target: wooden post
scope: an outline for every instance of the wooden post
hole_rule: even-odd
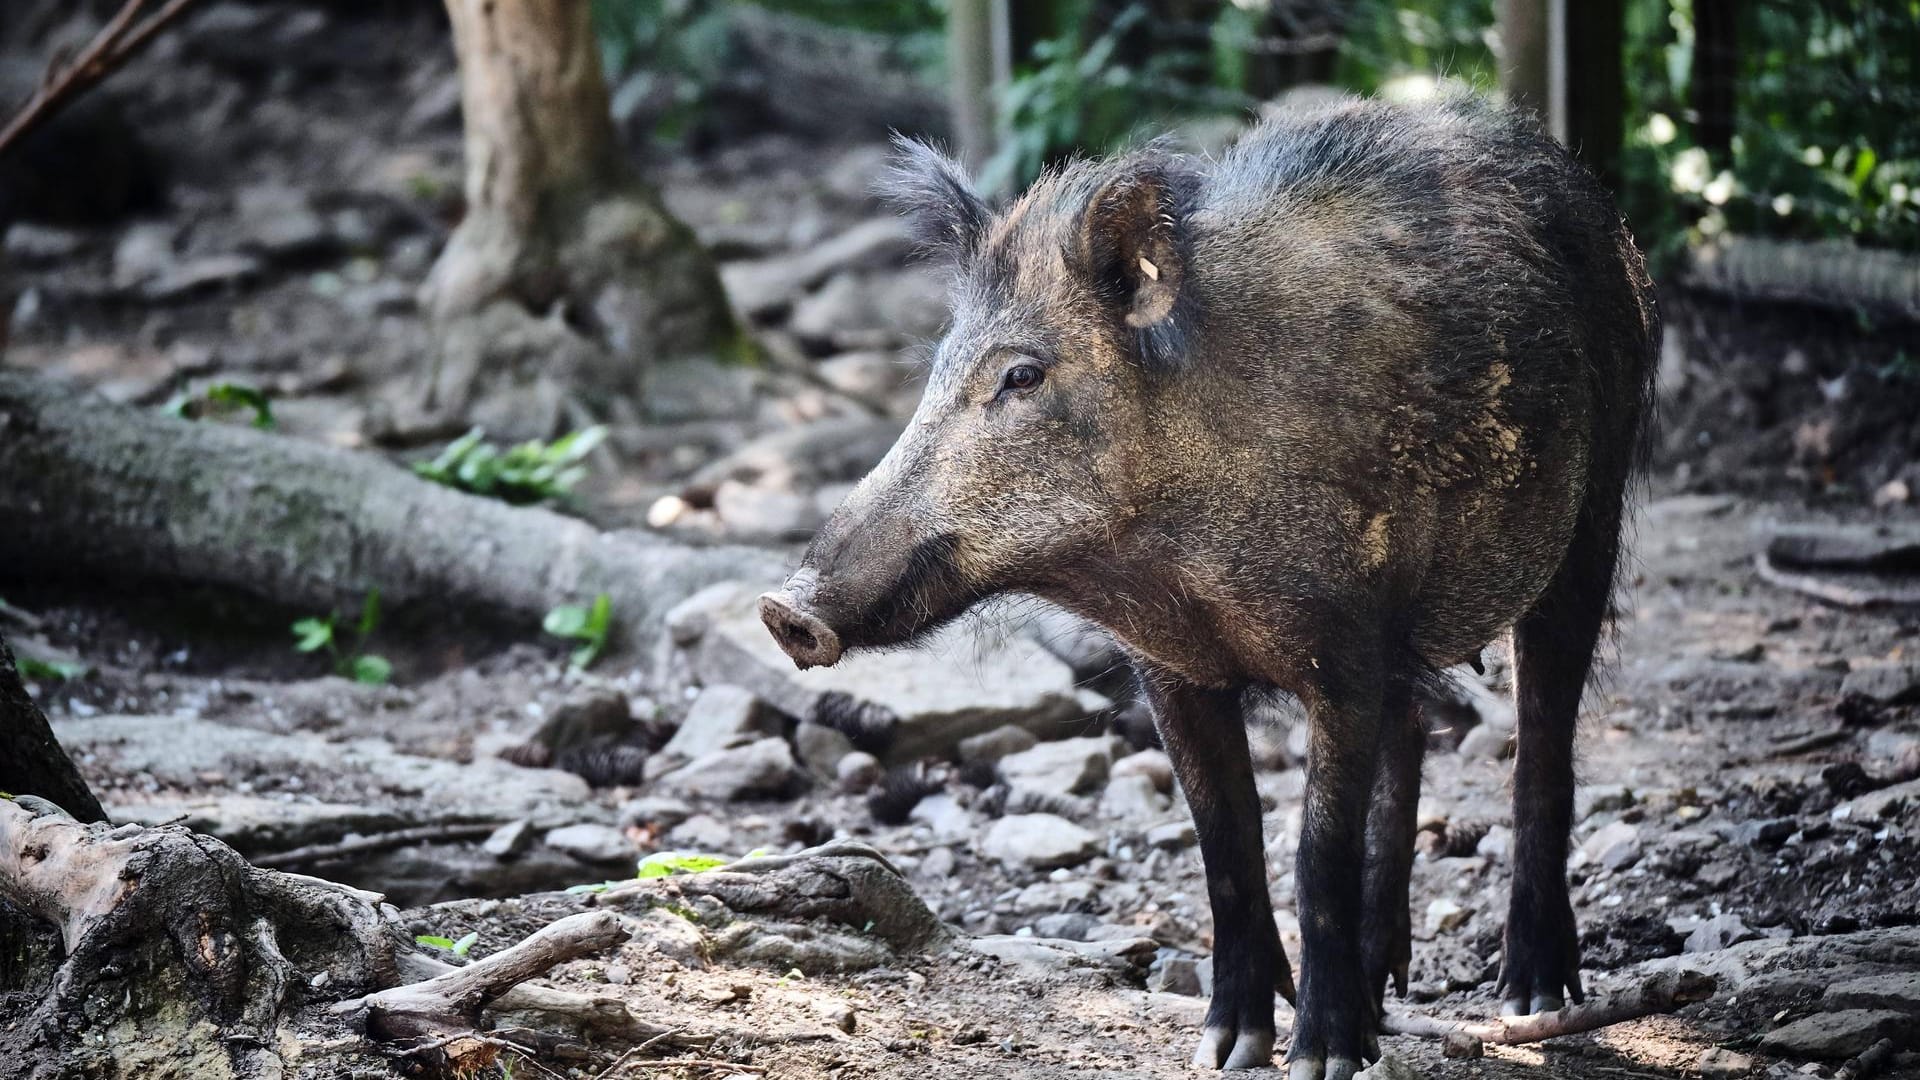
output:
[[[1547,119],[1550,109],[1549,76],[1549,0],[1500,0],[1496,15],[1501,47],[1499,60],[1501,85],[1509,102]]]
[[[1733,0],[1693,0],[1695,43],[1692,55],[1689,93],[1695,142],[1709,153],[1718,166],[1729,164],[1735,125],[1735,82],[1738,60],[1738,4]]]
[[[995,48],[995,24],[1006,27],[1006,19],[995,20],[994,9],[1002,6],[999,0],[951,0],[948,23],[948,51],[950,86],[950,107],[956,154],[962,163],[975,170],[992,155],[996,140],[995,95],[997,53],[1004,56],[1008,50]]]

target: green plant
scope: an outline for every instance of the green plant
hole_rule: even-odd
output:
[[[478,931],[471,932],[456,940],[434,935],[416,935],[415,939],[416,943],[447,950],[457,957],[465,957],[478,939]]]
[[[431,461],[414,463],[413,470],[420,477],[474,494],[496,498],[518,505],[565,499],[587,472],[584,459],[606,439],[607,429],[597,425],[570,433],[550,443],[532,440],[504,450],[486,441],[483,429],[476,428],[450,444]]]
[[[210,385],[198,395],[182,393],[171,399],[164,408],[168,414],[185,419],[197,419],[227,415],[249,408],[253,413],[252,427],[268,431],[275,428],[277,422],[272,411],[271,403],[263,391],[249,385],[233,382],[221,382]]]
[[[292,624],[296,651],[310,653],[325,649],[333,659],[336,673],[364,684],[379,685],[389,682],[392,674],[391,663],[384,657],[364,651],[367,641],[378,627],[381,617],[379,589],[369,591],[363,603],[359,618],[354,627],[354,640],[350,649],[342,649],[336,614],[304,618]]]
[[[45,660],[32,656],[14,656],[14,663],[22,679],[31,679],[37,682],[65,682],[69,680],[83,678],[93,669],[84,664],[76,663],[70,660]]]
[[[543,629],[550,635],[582,642],[571,654],[570,665],[574,670],[584,670],[595,662],[607,645],[611,631],[611,601],[609,595],[601,592],[589,605],[566,604],[558,606],[548,612],[543,621]]]
[[[665,877],[675,873],[696,873],[713,869],[733,861],[723,856],[675,851],[661,851],[646,856],[639,862],[636,877],[642,879]]]

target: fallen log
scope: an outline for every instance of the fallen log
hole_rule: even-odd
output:
[[[774,581],[782,570],[775,555],[740,546],[696,548],[633,532],[606,532],[547,510],[515,507],[429,483],[381,458],[238,427],[194,422],[108,403],[64,385],[20,372],[0,371],[0,519],[0,562],[13,573],[205,584],[239,590],[288,608],[352,610],[376,587],[389,610],[416,606],[469,611],[532,629],[554,606],[607,594],[626,649],[648,642],[668,608],[706,585],[733,577]]]
[[[1727,237],[1692,251],[1682,280],[1691,287],[1745,301],[1794,302],[1844,311],[1863,311],[1884,319],[1906,322],[1920,321],[1920,259],[1896,250],[1864,248],[1845,241],[1806,242],[1744,237]]]
[[[1554,1011],[1481,1022],[1453,1021],[1414,1015],[1387,1015],[1381,1023],[1384,1033],[1438,1039],[1476,1039],[1483,1043],[1514,1045],[1578,1034],[1652,1015],[1670,1012],[1684,1005],[1708,999],[1717,987],[1713,977],[1691,970],[1663,971],[1611,997]]]

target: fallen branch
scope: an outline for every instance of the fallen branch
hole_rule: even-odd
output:
[[[0,156],[54,116],[74,98],[96,85],[126,62],[189,7],[195,0],[170,0],[143,22],[138,19],[148,6],[148,0],[128,0],[70,64],[50,66],[38,89],[18,110],[0,133]]]
[[[1803,594],[1833,605],[1853,610],[1866,610],[1903,605],[1920,604],[1920,580],[1890,581],[1877,576],[1855,575],[1871,582],[1871,586],[1854,584],[1838,579],[1788,571],[1777,566],[1767,553],[1756,555],[1755,564],[1756,572],[1763,581],[1778,587]]]
[[[1865,248],[1843,241],[1817,242],[1781,241],[1747,237],[1728,237],[1693,251],[1683,279],[1688,286],[1744,300],[1785,301],[1815,305],[1849,312],[1858,310],[1905,321],[1920,321],[1920,261],[1910,254],[1893,250]]]
[[[0,563],[10,575],[172,581],[239,589],[281,605],[309,610],[355,609],[374,587],[388,607],[456,607],[533,629],[553,606],[607,594],[618,629],[616,648],[635,649],[649,641],[667,610],[702,587],[727,579],[776,581],[783,571],[775,554],[739,547],[693,548],[635,532],[608,533],[540,508],[518,508],[430,483],[377,457],[218,423],[194,422],[106,403],[52,380],[0,370],[0,520]]]
[[[1893,1039],[1883,1038],[1855,1057],[1845,1062],[1835,1074],[1835,1080],[1867,1080],[1885,1070],[1892,1062],[1896,1048]]]
[[[1714,978],[1699,972],[1680,970],[1663,972],[1608,999],[1572,1006],[1558,1011],[1479,1022],[1451,1021],[1417,1015],[1384,1017],[1382,1028],[1386,1034],[1438,1039],[1465,1036],[1496,1045],[1513,1045],[1578,1034],[1652,1015],[1662,1014],[1711,997],[1716,985]]]
[[[255,865],[272,868],[284,868],[314,864],[422,843],[449,842],[485,838],[498,828],[498,824],[444,824],[391,831],[327,844],[310,845],[283,852],[254,857]]]

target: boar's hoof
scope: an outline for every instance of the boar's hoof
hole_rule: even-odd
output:
[[[1361,1062],[1348,1058],[1336,1057],[1324,1060],[1315,1058],[1298,1058],[1288,1065],[1287,1080],[1352,1080],[1362,1067]]]
[[[1273,1032],[1249,1031],[1238,1031],[1222,1026],[1207,1027],[1193,1056],[1193,1063],[1201,1068],[1238,1070],[1260,1067],[1271,1063],[1274,1040]]]
[[[758,601],[759,614],[781,649],[802,669],[817,666],[832,666],[841,658],[842,647],[839,637],[824,621],[804,611],[790,594],[777,592],[762,595]]]
[[[1504,1017],[1510,1017],[1559,1011],[1565,1007],[1565,1001],[1557,995],[1535,994],[1530,1001],[1525,998],[1510,998],[1503,1002],[1500,1014]]]

